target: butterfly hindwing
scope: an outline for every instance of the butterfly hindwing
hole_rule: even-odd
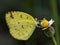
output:
[[[32,35],[37,24],[34,18],[30,15],[26,13],[17,11],[13,11],[15,12],[10,12],[6,14],[6,21],[8,25],[10,34],[16,39],[21,40],[25,40],[29,39],[31,35]],[[12,16],[12,17],[11,18],[11,16]]]

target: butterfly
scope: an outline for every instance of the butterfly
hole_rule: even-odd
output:
[[[23,40],[28,40],[30,38],[34,31],[38,23],[37,22],[34,18],[34,17],[31,16],[31,15],[24,12],[16,11],[13,11],[6,13],[5,19],[6,17],[6,22],[9,28],[9,31],[12,37],[16,38],[14,39]]]

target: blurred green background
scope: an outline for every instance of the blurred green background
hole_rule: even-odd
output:
[[[49,21],[52,17],[55,21],[55,26],[54,27],[56,30],[56,37],[58,44],[59,45],[60,41],[60,40],[59,36],[60,38],[59,34],[60,30],[59,32],[60,23],[59,25],[60,20],[59,22],[60,12],[60,0],[55,0],[57,1],[53,0],[0,0],[0,45],[54,45],[52,39],[45,36],[45,35],[41,29],[40,28],[36,28],[33,34],[29,40],[25,41],[17,40],[12,37],[9,32],[9,29],[6,23],[5,18],[5,14],[10,11],[21,11],[31,14],[34,18],[37,17],[38,19],[42,19],[44,17],[48,19]]]

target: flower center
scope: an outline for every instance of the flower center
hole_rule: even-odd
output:
[[[41,26],[44,27],[48,27],[49,25],[49,21],[44,18],[41,22]]]

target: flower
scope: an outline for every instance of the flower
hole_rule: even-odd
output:
[[[46,19],[44,17],[40,24],[42,28],[43,27],[42,31],[43,30],[44,30],[51,26],[54,22],[54,20],[52,19],[49,21]]]

